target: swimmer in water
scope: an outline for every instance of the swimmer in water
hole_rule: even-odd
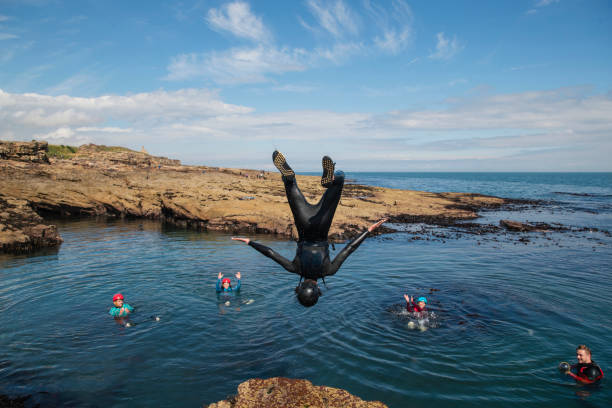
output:
[[[109,314],[114,317],[126,317],[129,313],[133,312],[133,308],[128,304],[124,302],[124,296],[120,293],[118,293],[113,296],[113,302],[114,306],[109,310]]]
[[[241,273],[237,272],[235,275],[237,282],[236,286],[233,289],[231,286],[231,280],[228,278],[221,279],[223,278],[223,273],[219,272],[217,281],[216,286],[216,290],[219,294],[219,292],[227,292],[236,291],[240,290],[241,284]]]
[[[406,294],[403,295],[406,301],[406,308],[408,312],[412,313],[423,314],[427,314],[426,308],[427,300],[425,297],[418,297],[416,304],[413,297]]]
[[[295,289],[299,302],[304,306],[309,307],[316,304],[321,293],[316,280],[335,274],[346,259],[373,231],[387,220],[383,219],[374,224],[352,241],[348,243],[332,262],[329,258],[329,250],[328,233],[337,207],[339,203],[344,183],[344,174],[341,170],[334,172],[335,164],[327,155],[322,158],[323,174],[320,184],[327,189],[318,203],[314,205],[307,202],[297,184],[294,172],[287,163],[282,153],[275,151],[272,156],[274,164],[281,173],[285,188],[287,199],[293,215],[298,234],[298,240],[295,258],[290,261],[271,249],[247,238],[232,237],[232,239],[244,242],[279,264],[288,271],[300,275],[300,285]]]
[[[599,381],[604,375],[601,369],[592,359],[591,350],[585,345],[579,345],[576,349],[576,356],[578,363],[570,366],[561,364],[559,368],[565,370],[565,374],[568,375],[581,384],[593,384]]]

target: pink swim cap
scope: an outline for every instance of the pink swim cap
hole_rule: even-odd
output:
[[[231,283],[231,280],[229,278],[225,278],[222,280],[222,284],[229,283],[227,284]]]
[[[113,302],[114,302],[119,299],[123,300],[124,298],[122,294],[120,293],[118,293],[113,296]]]

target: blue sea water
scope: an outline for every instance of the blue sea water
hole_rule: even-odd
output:
[[[308,309],[299,306],[292,293],[298,279],[246,245],[231,241],[229,235],[173,229],[150,221],[105,221],[104,220],[57,221],[64,242],[58,250],[43,251],[29,256],[0,256],[0,395],[31,395],[29,402],[49,406],[102,407],[194,407],[220,400],[236,392],[237,385],[248,378],[280,376],[308,379],[315,384],[339,387],[368,400],[380,400],[392,407],[433,405],[443,407],[503,407],[520,405],[544,407],[607,407],[612,400],[611,384],[605,379],[599,387],[581,388],[556,373],[558,361],[573,361],[576,345],[586,343],[606,373],[612,371],[612,315],[612,239],[603,232],[529,233],[526,245],[512,236],[483,238],[466,235],[459,239],[412,240],[412,234],[398,233],[369,238],[328,281],[318,305]],[[484,213],[480,222],[495,223],[500,218],[561,223],[577,228],[612,229],[612,173],[352,173],[346,177],[362,184],[432,191],[464,191],[508,197],[545,200],[545,206],[520,212],[493,211]],[[439,316],[438,326],[424,331],[408,329],[407,320],[395,312],[402,303],[404,293],[428,296],[430,308]],[[113,293],[121,291],[136,310],[130,327],[119,325],[107,314]],[[230,276],[241,270],[243,287],[239,294],[227,297],[214,293],[217,272]],[[290,258],[295,253],[295,243],[260,236],[255,238]]]

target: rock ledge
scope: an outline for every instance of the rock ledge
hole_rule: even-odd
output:
[[[324,386],[315,386],[310,381],[302,379],[293,379],[281,377],[275,377],[267,379],[250,379],[238,385],[238,395],[206,406],[208,408],[254,408],[258,407],[275,408],[386,408],[388,407],[380,401],[365,401],[342,389]]]

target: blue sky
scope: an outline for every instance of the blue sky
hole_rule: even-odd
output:
[[[179,159],[189,164],[271,169],[271,152],[278,147],[297,171],[318,171],[322,154],[330,154],[342,169],[358,171],[612,171],[612,3],[606,0],[444,1],[363,0],[249,1],[114,1],[0,0],[0,140],[46,140],[54,144],[80,145],[86,143],[121,145]]]

